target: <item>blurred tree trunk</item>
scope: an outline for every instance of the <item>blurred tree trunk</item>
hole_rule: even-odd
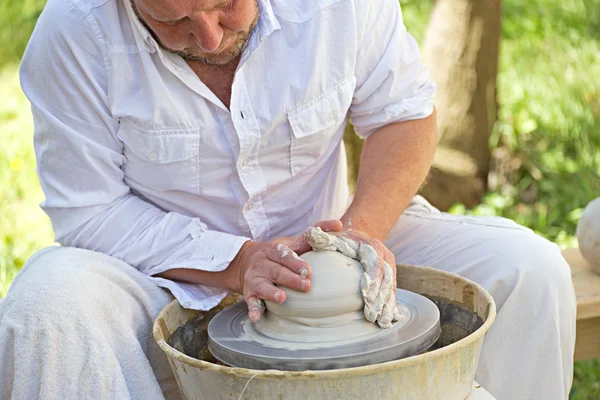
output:
[[[489,138],[497,116],[496,86],[501,14],[501,0],[437,0],[430,19],[423,49],[423,57],[438,87],[436,103],[439,137],[439,143],[432,170],[428,182],[421,192],[434,206],[444,210],[456,203],[462,203],[469,207],[479,204],[486,190],[490,159]]]
[[[347,156],[348,176],[348,180],[351,192],[354,193],[358,176],[358,174],[360,159],[364,142],[354,131],[354,129],[351,123],[347,123],[344,133],[344,143]]]

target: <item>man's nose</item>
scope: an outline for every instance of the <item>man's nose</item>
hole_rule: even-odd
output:
[[[196,43],[203,51],[210,52],[215,51],[219,46],[223,38],[223,29],[219,22],[218,16],[214,15],[210,15],[207,13],[199,13],[192,19],[193,21],[192,35],[194,36]]]

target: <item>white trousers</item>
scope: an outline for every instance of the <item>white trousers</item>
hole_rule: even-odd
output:
[[[151,331],[152,321],[172,297],[131,266],[112,257],[81,249],[50,247],[35,254],[17,276],[0,308],[0,399],[177,399],[179,393],[165,357],[154,341]],[[557,246],[509,220],[499,218],[453,216],[439,211],[417,196],[392,230],[386,244],[395,255],[397,262],[424,265],[456,273],[479,283],[491,293],[497,303],[498,315],[484,341],[476,380],[498,400],[567,399],[572,382],[576,303],[569,267],[561,256]]]

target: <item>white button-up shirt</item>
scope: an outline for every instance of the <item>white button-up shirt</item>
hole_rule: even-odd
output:
[[[261,241],[299,233],[318,220],[342,217],[348,202],[346,159],[341,139],[349,116],[358,134],[364,138],[389,123],[426,117],[432,113],[435,88],[421,60],[416,41],[405,31],[398,0],[259,0],[260,20],[249,41],[235,74],[229,109],[204,85],[182,58],[161,49],[133,12],[129,0],[49,0],[28,46],[21,68],[21,84],[32,105],[39,178],[46,197],[41,206],[50,217],[58,243],[100,251],[128,262],[171,291],[185,308],[207,309],[217,304],[227,292],[223,289],[175,282],[152,276],[175,267],[219,272],[227,267],[246,239]]]

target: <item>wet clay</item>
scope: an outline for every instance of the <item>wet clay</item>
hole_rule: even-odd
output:
[[[244,323],[246,338],[276,348],[301,349],[311,349],[353,343],[373,337],[381,333],[382,329],[365,319],[363,313],[364,303],[360,285],[363,269],[359,262],[335,251],[311,251],[301,256],[312,268],[311,289],[307,294],[283,287],[279,287],[286,293],[286,300],[282,305],[266,301],[266,312],[259,321],[253,324],[249,320]]]
[[[377,322],[381,328],[390,328],[394,322],[400,319],[401,315],[398,309],[394,304],[395,296],[395,283],[393,279],[393,269],[389,264],[383,261],[383,280],[372,279],[372,275],[379,276],[380,272],[379,256],[373,246],[367,243],[359,243],[344,235],[340,237],[324,231],[318,227],[310,229],[306,234],[307,241],[314,250],[319,251],[330,250],[337,251],[350,258],[358,260],[361,264],[364,271],[361,278],[360,286],[364,304],[364,317],[371,322]]]

